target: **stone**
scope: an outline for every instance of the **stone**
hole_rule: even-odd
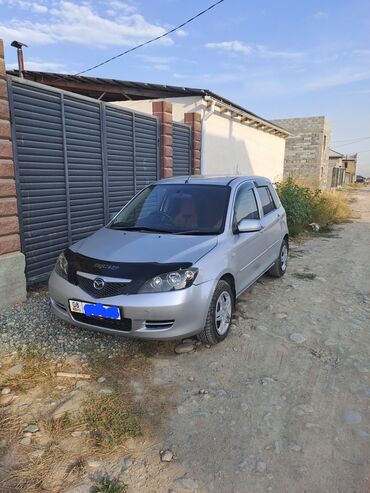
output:
[[[170,462],[174,459],[174,455],[172,451],[170,449],[160,450],[160,458],[162,462]]]
[[[238,347],[233,347],[233,351],[236,352],[240,351],[239,350]]]
[[[130,458],[129,457],[125,457],[122,462],[121,469],[122,472],[126,470],[133,465],[134,461]]]
[[[258,460],[256,464],[256,471],[259,473],[265,473],[267,468],[267,466],[265,462],[260,460]]]
[[[301,334],[297,333],[292,333],[290,336],[290,340],[298,344],[301,344],[305,342],[306,341],[306,337]]]
[[[248,404],[244,402],[242,402],[240,408],[241,406],[242,411],[247,411],[249,408]]]
[[[15,396],[13,395],[3,395],[1,396],[0,397],[0,405],[3,406],[7,406],[11,404],[15,398]]]
[[[106,381],[106,377],[102,376],[98,378],[97,381],[99,383],[104,383]]]
[[[27,446],[31,445],[31,438],[29,437],[25,437],[21,439],[20,442],[21,445]]]
[[[7,395],[11,393],[11,389],[8,387],[6,387],[2,389],[1,394],[3,395]]]
[[[302,447],[295,443],[291,443],[290,445],[289,443],[289,449],[295,452],[300,452],[302,451]]]
[[[193,343],[185,342],[187,343],[182,343],[178,344],[175,348],[175,353],[178,354],[182,354],[192,352],[194,349],[194,345]]]
[[[6,375],[9,376],[14,376],[18,375],[22,372],[24,368],[24,364],[22,363],[20,363],[16,365],[7,370]]]
[[[101,467],[101,462],[97,460],[87,460],[86,463],[87,466],[94,469]]]
[[[109,395],[113,394],[113,390],[108,388],[105,388],[98,390],[98,394],[101,395]]]
[[[361,422],[362,418],[361,414],[359,412],[355,411],[348,411],[343,414],[343,419],[346,424],[358,424]]]
[[[39,427],[37,425],[33,424],[27,424],[23,430],[24,432],[35,433],[39,431]]]
[[[74,391],[69,394],[69,397],[55,408],[52,414],[53,418],[57,418],[67,413],[74,413],[79,411],[82,403],[85,397],[85,395],[78,391]]]
[[[204,395],[209,393],[210,392],[206,389],[200,389],[199,392],[199,394]]]
[[[296,414],[300,416],[306,414],[314,413],[312,412],[314,411],[312,407],[312,406],[305,404],[300,404],[292,408],[292,411]]]
[[[176,486],[183,489],[183,490],[195,492],[196,491],[198,487],[198,483],[194,480],[185,476],[178,478],[174,480],[175,486],[176,488]]]
[[[188,379],[188,381],[192,382],[196,379],[192,376],[189,376]]]

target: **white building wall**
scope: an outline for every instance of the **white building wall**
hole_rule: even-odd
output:
[[[230,114],[222,114],[210,111],[202,97],[194,96],[195,97],[172,98],[165,99],[173,104],[173,120],[177,122],[184,122],[184,112],[200,112],[202,117],[202,135],[201,158],[202,174],[215,175],[258,175],[265,176],[275,182],[283,178],[285,143],[285,139],[276,135],[249,126],[231,118]],[[152,99],[143,101],[120,101],[115,104],[148,114],[152,113]]]

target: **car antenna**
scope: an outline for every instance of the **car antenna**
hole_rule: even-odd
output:
[[[191,177],[191,175],[189,175],[185,181],[185,183],[186,185],[189,181]]]

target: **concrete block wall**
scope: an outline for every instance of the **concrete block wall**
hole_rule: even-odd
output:
[[[4,56],[4,48],[2,40],[0,40],[0,308],[26,299],[26,283],[24,271],[25,267],[25,260],[23,255],[20,251],[20,241],[14,167],[9,106]]]
[[[330,188],[330,182],[328,181],[329,165],[329,148],[331,133],[330,125],[323,115],[317,117],[297,118],[273,120],[273,122],[289,131],[292,135],[286,141],[284,167],[284,178],[292,176],[307,185],[318,187],[323,189]]]

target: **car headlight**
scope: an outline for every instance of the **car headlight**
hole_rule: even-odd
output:
[[[65,256],[64,252],[59,255],[59,256],[56,262],[55,269],[56,273],[66,280],[68,279],[68,262]]]
[[[194,268],[188,268],[190,269],[179,270],[159,275],[149,280],[143,285],[139,291],[140,293],[144,293],[165,292],[184,289],[192,285],[198,273],[198,269]]]

